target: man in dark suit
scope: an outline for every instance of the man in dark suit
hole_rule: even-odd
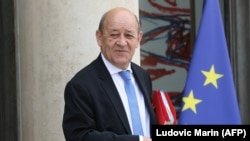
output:
[[[151,103],[152,83],[149,74],[139,66],[131,61],[135,51],[135,49],[139,47],[142,36],[138,19],[132,12],[125,8],[117,7],[106,12],[101,19],[98,30],[96,32],[96,37],[98,45],[100,46],[101,52],[97,58],[87,66],[78,72],[67,84],[65,88],[65,108],[63,118],[63,129],[66,141],[151,141],[151,133],[150,129],[152,124],[157,124],[157,120]],[[124,86],[124,82],[118,73],[124,70],[129,70],[132,75],[132,79],[135,85],[135,89],[139,104],[141,122],[143,129],[143,134],[135,134],[132,129],[129,105]]]

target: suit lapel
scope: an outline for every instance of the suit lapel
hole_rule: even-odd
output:
[[[140,89],[141,90],[144,97],[144,100],[149,113],[150,119],[152,124],[156,124],[157,123],[156,118],[154,111],[154,109],[152,107],[151,97],[149,97],[153,94],[151,94],[152,90],[150,92],[147,88],[146,89],[147,85],[144,83],[148,81],[149,80],[141,79],[142,78],[148,77],[142,74],[144,73],[140,73],[142,72],[136,68],[138,67],[134,67],[133,63],[131,66],[132,67],[134,76],[137,83]],[[152,87],[150,86],[148,86],[148,87]]]
[[[122,103],[121,99],[114,83],[111,76],[110,75],[107,69],[102,60],[101,56],[99,55],[96,61],[96,65],[95,65],[97,69],[96,69],[98,73],[101,84],[102,82],[101,87],[102,85],[105,92],[105,93],[109,98],[111,102],[112,103],[114,108],[120,119],[127,133],[128,132],[130,134],[132,133],[130,129],[130,128],[126,113]]]
[[[137,70],[135,66],[134,68],[132,64],[131,66],[133,71],[133,74],[137,83],[139,87],[142,92],[143,96],[144,94],[145,103],[147,104],[151,103],[150,100],[149,94],[150,95],[151,95],[149,91],[147,89],[145,83],[145,79],[141,79],[145,77],[142,73],[140,73],[138,69]],[[147,107],[148,109],[148,104]]]

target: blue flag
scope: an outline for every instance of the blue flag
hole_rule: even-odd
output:
[[[194,124],[241,124],[240,114],[238,105],[236,92],[234,84],[230,61],[229,58],[228,51],[220,9],[219,4],[219,0],[204,0],[203,7],[203,11],[200,24],[198,33],[194,47],[193,51],[192,60],[191,60],[183,95],[181,109],[179,117],[178,124],[187,124],[185,125]]]

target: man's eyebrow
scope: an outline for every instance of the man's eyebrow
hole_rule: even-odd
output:
[[[106,30],[106,32],[116,32],[120,31],[116,29],[112,29],[110,30]]]

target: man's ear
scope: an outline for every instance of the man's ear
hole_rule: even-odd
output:
[[[100,48],[102,45],[102,34],[100,30],[97,30],[96,33],[96,39],[99,46]]]
[[[143,32],[141,30],[139,33],[139,39],[138,37],[139,43],[140,43],[142,39],[143,35]]]

